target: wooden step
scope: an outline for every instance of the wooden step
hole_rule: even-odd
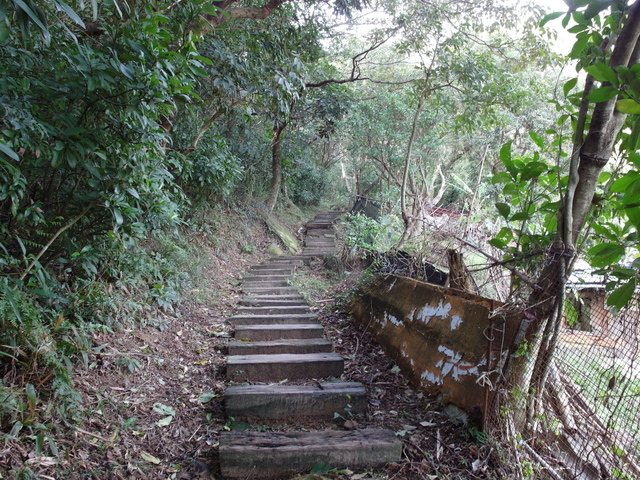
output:
[[[250,267],[249,271],[254,273],[259,271],[261,274],[265,272],[273,272],[277,274],[287,274],[283,272],[291,273],[295,270],[296,266],[292,265],[263,264],[261,265],[255,265]]]
[[[278,257],[273,257],[268,261],[267,265],[284,265],[291,266],[295,267],[303,265],[303,259],[296,255],[287,256],[283,255]]]
[[[327,382],[316,385],[282,385],[278,384],[262,385],[234,386],[227,388],[224,397],[226,416],[249,420],[290,422],[308,418],[332,420],[337,413],[347,419],[353,414],[366,412],[368,408],[368,402],[365,388],[362,384],[354,382]]]
[[[248,287],[243,286],[242,289],[243,292],[253,294],[278,294],[276,295],[284,294],[288,294],[299,293],[295,287],[284,286],[286,287],[256,287],[252,286]]]
[[[273,307],[282,306],[298,306],[304,302],[304,298],[284,299],[267,299],[269,298],[256,299],[252,297],[243,298],[239,303],[242,306],[249,306],[262,307],[275,306]]]
[[[245,290],[257,287],[258,288],[272,288],[287,287],[291,286],[290,280],[276,280],[267,279],[260,281],[242,281],[242,289]]]
[[[231,341],[228,345],[228,355],[246,355],[269,354],[296,354],[319,353],[328,353],[333,351],[333,347],[330,340],[323,338],[312,338],[310,339],[283,339],[268,341]]]
[[[227,379],[237,382],[256,381],[267,382],[288,379],[340,377],[344,371],[344,360],[336,353],[331,353],[300,354],[254,355],[235,355],[227,357]]]
[[[272,325],[279,324],[305,324],[318,322],[318,315],[311,313],[303,313],[301,314],[297,314],[247,315],[242,314],[230,317],[228,320],[232,325],[251,325],[268,324]]]
[[[243,306],[238,307],[237,312],[238,315],[275,315],[306,314],[310,313],[310,309],[308,305],[301,305],[297,306],[282,306],[278,307],[274,306],[261,307]]]
[[[290,294],[275,295],[271,294],[252,294],[244,295],[242,299],[255,300],[265,299],[272,300],[299,300],[302,304],[306,303],[304,297],[298,293],[294,293]]]
[[[277,432],[234,431],[221,433],[219,450],[221,473],[224,478],[235,479],[284,479],[301,472],[308,471],[315,463],[324,463],[339,469],[363,470],[383,466],[388,463],[400,461],[402,451],[402,443],[391,430],[364,429],[352,431],[296,432],[285,433]]]
[[[293,277],[291,275],[281,274],[262,274],[256,275],[252,273],[251,275],[245,275],[243,278],[243,282],[259,282],[275,280],[289,280]]]
[[[280,324],[278,325],[236,325],[235,329],[234,338],[243,340],[256,341],[265,341],[285,339],[298,339],[323,338],[324,334],[324,327],[319,324]]]

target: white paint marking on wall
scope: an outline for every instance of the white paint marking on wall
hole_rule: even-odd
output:
[[[389,321],[393,324],[397,326],[399,326],[403,325],[403,322],[395,317],[396,316],[391,315],[387,312],[385,312],[384,315],[384,321],[386,326],[387,321]]]
[[[479,372],[478,368],[486,364],[486,359],[485,357],[477,364],[466,362],[461,362],[462,358],[462,354],[458,353],[447,347],[441,345],[438,347],[438,351],[446,355],[450,359],[443,359],[436,363],[435,367],[440,369],[441,373],[441,377],[445,377],[451,374],[451,377],[456,381],[460,381],[460,376],[470,375],[479,376]]]
[[[451,302],[444,304],[444,300],[440,299],[438,306],[427,305],[420,310],[417,315],[417,319],[420,320],[426,324],[430,321],[432,317],[446,318],[449,314],[452,308]]]
[[[461,317],[458,315],[453,315],[451,321],[451,331],[455,330],[456,329],[461,325],[463,321]]]
[[[438,385],[442,385],[443,381],[440,377],[427,370],[426,370],[421,374],[421,378],[433,384]]]

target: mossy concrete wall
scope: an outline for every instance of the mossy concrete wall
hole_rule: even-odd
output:
[[[453,404],[467,411],[479,419],[494,397],[490,385],[495,384],[498,374],[494,371],[507,359],[520,322],[518,318],[491,317],[492,312],[501,304],[493,300],[403,277],[390,275],[383,277],[375,277],[362,291],[352,306],[354,317],[369,330],[410,380],[423,391],[438,396],[442,404]]]

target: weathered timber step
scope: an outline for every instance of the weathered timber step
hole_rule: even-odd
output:
[[[246,282],[259,282],[276,280],[280,281],[285,280],[289,280],[293,277],[291,275],[271,274],[261,274],[259,275],[248,275],[244,276],[243,281]]]
[[[328,382],[310,386],[272,384],[268,385],[258,385],[236,386],[229,387],[224,394],[225,410],[227,415],[236,418],[251,420],[256,419],[261,422],[286,421],[292,421],[308,418],[333,420],[335,412],[344,415],[362,413],[368,409],[368,403],[366,391],[362,384],[354,382]]]
[[[330,340],[323,338],[312,338],[310,339],[283,339],[268,341],[252,341],[248,342],[240,341],[231,341],[228,345],[228,355],[256,355],[279,354],[297,354],[320,353],[328,353],[333,351],[333,347]]]
[[[263,315],[267,314],[270,315],[305,314],[310,313],[310,308],[306,305],[300,305],[296,306],[282,306],[278,307],[274,306],[261,307],[243,306],[238,307],[237,312],[240,315]]]
[[[222,477],[232,479],[283,479],[300,472],[307,471],[316,463],[324,463],[336,468],[349,468],[353,470],[360,470],[379,467],[389,463],[399,461],[402,453],[402,443],[391,430],[364,429],[353,431],[297,432],[284,433],[280,432],[223,432],[220,438],[220,462]]]
[[[243,287],[242,292],[246,294],[259,294],[263,295],[270,294],[276,295],[289,294],[299,294],[299,291],[294,287]]]
[[[284,256],[273,257],[268,261],[267,265],[279,265],[296,266],[300,266],[303,264],[303,260],[299,255],[291,256],[286,256],[282,255]]]
[[[289,279],[281,280],[264,279],[266,280],[254,281],[243,281],[242,286],[243,289],[252,288],[274,288],[287,287],[291,286]]]
[[[271,315],[267,314],[263,315],[236,315],[229,318],[229,322],[233,325],[249,325],[268,324],[272,325],[281,324],[307,324],[317,322],[318,318],[317,314],[307,313],[300,314],[275,314]]]
[[[296,266],[292,265],[280,264],[282,265],[274,264],[264,264],[260,265],[255,265],[250,268],[249,272],[262,272],[269,271],[278,272],[282,274],[284,272],[293,272],[296,268]]]
[[[305,303],[305,299],[302,295],[293,293],[295,294],[272,295],[274,294],[252,294],[243,296],[244,299],[252,300],[299,300],[301,305]]]
[[[233,355],[227,357],[227,379],[238,382],[255,381],[280,381],[284,379],[320,378],[335,377],[340,377],[344,371],[344,360],[339,354],[331,353],[298,354],[254,355]]]
[[[245,306],[254,306],[258,307],[275,306],[295,306],[300,305],[301,301],[304,301],[304,299],[276,299],[272,300],[268,299],[256,299],[252,297],[243,298],[240,302],[240,305]]]
[[[310,247],[335,247],[335,242],[331,241],[332,242],[322,241],[307,241],[306,243],[305,241],[305,246]]]
[[[328,230],[324,232],[319,229],[309,232],[309,233],[306,237],[307,240],[310,239],[326,238],[335,239],[336,235],[332,231]]]
[[[324,327],[319,324],[281,324],[277,325],[237,325],[235,328],[234,338],[251,341],[265,341],[285,339],[298,339],[323,338],[324,334]]]

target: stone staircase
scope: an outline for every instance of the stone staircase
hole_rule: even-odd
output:
[[[310,470],[315,463],[323,463],[335,468],[366,469],[378,467],[400,459],[402,444],[392,431],[380,429],[308,431],[315,422],[334,420],[334,414],[359,413],[366,412],[368,405],[366,390],[360,383],[327,380],[341,378],[345,360],[333,351],[332,343],[324,337],[324,329],[303,298],[290,283],[294,270],[311,257],[331,254],[335,248],[332,223],[339,214],[323,214],[307,224],[307,242],[302,256],[276,257],[263,264],[251,267],[243,282],[243,297],[236,315],[229,319],[235,329],[234,338],[230,343],[227,367],[227,380],[235,385],[227,387],[224,398],[226,415],[258,425],[273,425],[276,431],[264,432],[253,430],[223,432],[220,439],[219,455],[222,478],[231,479],[286,479],[298,473]],[[295,425],[295,431],[277,431],[276,426]]]

